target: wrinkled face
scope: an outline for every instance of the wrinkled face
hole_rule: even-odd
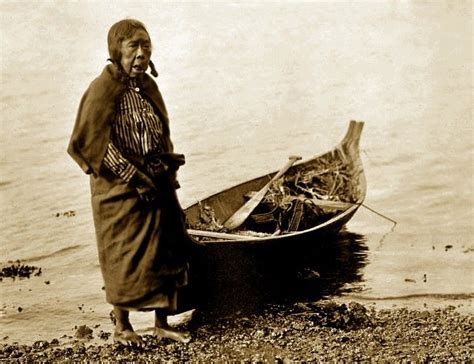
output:
[[[131,77],[135,77],[142,74],[147,70],[149,63],[152,51],[151,41],[146,31],[139,29],[131,36],[133,37],[123,40],[121,46],[121,64],[123,68],[128,74]]]

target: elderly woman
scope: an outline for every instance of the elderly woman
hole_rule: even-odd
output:
[[[90,178],[93,214],[101,269],[105,283],[106,299],[113,307],[116,319],[114,341],[127,345],[143,345],[142,339],[135,333],[129,320],[129,311],[155,311],[155,335],[185,342],[190,340],[190,334],[171,328],[167,323],[167,314],[176,311],[178,289],[187,284],[187,253],[191,241],[184,226],[184,216],[176,195],[176,171],[184,162],[184,156],[173,152],[173,146],[171,142],[168,116],[163,99],[155,82],[146,72],[150,66],[152,76],[157,77],[157,73],[151,60],[152,44],[144,24],[136,20],[126,19],[113,24],[108,34],[108,49],[111,62],[90,85],[81,101],[68,152]]]

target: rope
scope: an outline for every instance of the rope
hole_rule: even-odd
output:
[[[370,211],[381,217],[386,219],[394,224],[393,228],[392,229],[397,225],[397,221],[394,220],[380,213],[369,207],[363,203],[359,204],[364,207]]]
[[[378,244],[376,248],[377,251],[383,244],[388,235],[394,232],[395,226],[397,225],[397,221],[394,220],[380,213],[369,207],[363,203],[361,203],[360,206],[362,206],[379,216],[393,223],[393,225],[389,231],[383,235]]]

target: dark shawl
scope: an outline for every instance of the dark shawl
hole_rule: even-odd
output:
[[[82,98],[74,127],[68,148],[68,152],[71,156],[87,174],[98,175],[100,171],[110,138],[112,123],[121,98],[126,89],[123,76],[114,64],[105,67],[101,75],[92,82]],[[145,96],[151,103],[164,125],[164,137],[168,148],[167,152],[171,152],[173,148],[169,135],[169,121],[167,111],[161,94],[154,80],[146,74],[143,78],[141,88]]]
[[[82,99],[69,146],[68,152],[86,173],[91,174],[91,184],[92,206],[101,270],[104,278],[107,301],[114,305],[138,309],[151,302],[157,302],[162,297],[173,294],[187,268],[186,254],[190,239],[184,226],[184,215],[178,201],[173,184],[166,179],[156,182],[160,196],[159,203],[155,204],[146,203],[141,200],[135,188],[101,166],[110,139],[111,127],[119,101],[125,90],[120,74],[112,64],[104,69],[101,75],[92,82]],[[163,100],[156,84],[149,76],[145,75],[142,86],[145,95],[151,102],[164,125],[168,151],[172,151],[167,113]]]

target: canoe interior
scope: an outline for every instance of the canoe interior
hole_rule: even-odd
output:
[[[296,164],[288,170],[287,175],[303,169],[307,170],[312,168],[317,169],[320,165],[322,159],[326,159],[337,160],[344,164],[350,176],[349,180],[353,187],[353,191],[357,191],[355,197],[353,206],[343,211],[341,211],[324,223],[307,230],[316,230],[319,228],[325,228],[333,230],[340,229],[352,216],[363,201],[365,197],[366,189],[366,183],[362,165],[359,155],[359,140],[362,129],[363,122],[359,122],[351,121],[349,128],[344,138],[333,150],[310,159]],[[221,224],[225,221],[248,200],[245,195],[253,191],[257,191],[264,187],[277,172],[274,172],[269,174],[247,181],[212,195],[192,205],[185,209],[188,225],[192,226],[200,221],[201,211],[201,206],[209,206],[214,212],[215,216]],[[293,232],[299,234],[305,231]]]

